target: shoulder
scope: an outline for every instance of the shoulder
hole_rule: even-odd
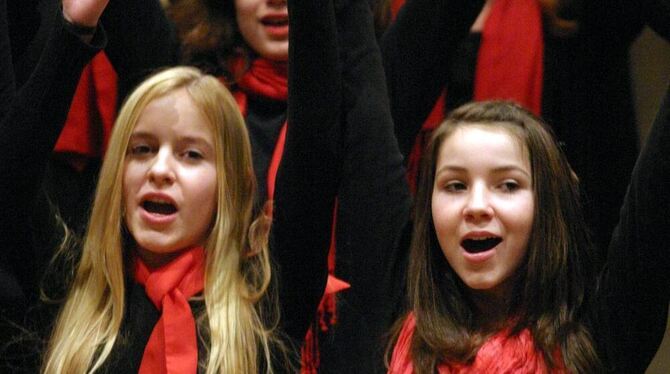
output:
[[[388,374],[413,374],[413,368],[411,356],[411,344],[416,324],[415,315],[411,311],[406,317],[404,321],[393,350],[388,370]]]

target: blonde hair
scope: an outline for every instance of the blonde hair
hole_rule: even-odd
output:
[[[200,335],[206,335],[209,343],[205,365],[207,373],[258,373],[261,356],[265,359],[267,372],[272,372],[270,347],[278,343],[273,331],[278,319],[277,305],[271,305],[269,316],[261,315],[267,308],[258,306],[259,301],[267,294],[271,273],[267,244],[270,219],[262,216],[252,221],[255,186],[250,144],[244,121],[231,94],[217,79],[191,67],[176,67],[161,72],[147,79],[128,98],[118,116],[101,171],[89,224],[84,240],[82,256],[72,285],[51,336],[42,369],[46,373],[93,373],[107,360],[118,336],[125,309],[125,263],[129,256],[129,248],[124,248],[123,197],[122,185],[126,151],[131,133],[145,107],[152,101],[183,88],[212,127],[215,137],[217,180],[217,211],[205,246],[206,262],[204,292],[205,316],[197,316]]]

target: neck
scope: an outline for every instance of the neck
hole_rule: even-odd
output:
[[[507,326],[511,317],[512,312],[511,308],[513,295],[513,287],[510,285],[501,284],[493,290],[470,290],[470,298],[475,308],[475,315],[479,324],[484,330],[489,331],[499,330]]]
[[[161,267],[165,266],[181,254],[184,250],[180,250],[168,253],[156,253],[138,246],[135,251],[147,267],[152,271]]]

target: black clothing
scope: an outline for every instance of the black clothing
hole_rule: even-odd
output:
[[[344,124],[344,159],[338,199],[335,276],[351,283],[351,288],[337,295],[337,323],[319,340],[321,357],[320,373],[385,373],[383,358],[386,334],[397,317],[402,300],[407,254],[405,243],[401,242],[409,216],[409,195],[402,158],[393,131],[380,53],[374,34],[372,17],[367,0],[345,0],[335,2],[336,8],[341,64],[343,71]]]
[[[605,325],[595,336],[599,343],[606,348],[609,371],[619,373],[644,373],[663,339],[670,297],[670,261],[665,244],[670,237],[670,219],[667,213],[670,206],[670,196],[667,191],[670,184],[670,161],[667,150],[670,139],[670,87],[635,166],[621,211],[620,220],[614,232],[607,255],[607,264],[601,283],[600,315],[606,316]]]

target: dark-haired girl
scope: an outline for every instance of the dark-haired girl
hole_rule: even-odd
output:
[[[502,102],[483,102],[464,105],[450,114],[433,135],[426,152],[417,197],[415,226],[412,240],[408,278],[409,312],[398,326],[392,348],[389,373],[544,372],[592,373],[597,372],[640,373],[646,369],[663,337],[670,291],[669,262],[661,244],[670,238],[666,213],[670,202],[665,191],[670,182],[670,165],[663,151],[670,139],[669,95],[636,166],[621,213],[620,221],[610,244],[605,271],[597,275],[592,246],[583,220],[577,179],[547,126],[534,115],[514,104]]]

